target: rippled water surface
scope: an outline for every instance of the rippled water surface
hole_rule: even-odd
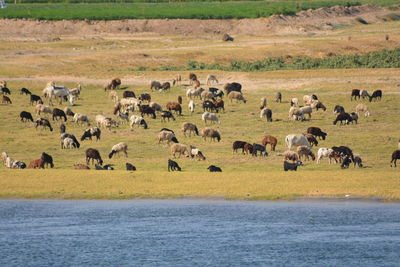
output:
[[[210,201],[202,200],[150,200],[102,201],[16,200],[0,200],[0,266],[192,266],[400,266],[400,204],[391,204],[362,201],[321,201],[275,202]]]

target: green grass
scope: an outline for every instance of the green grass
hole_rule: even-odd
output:
[[[130,3],[95,3],[89,4],[84,1],[76,1],[80,4],[70,4],[69,1],[43,1],[47,3],[39,4],[35,3],[29,4],[9,4],[8,9],[2,9],[0,13],[0,18],[31,18],[36,19],[59,20],[65,19],[69,20],[76,19],[108,20],[123,19],[163,19],[167,18],[176,19],[231,19],[267,17],[274,14],[293,14],[299,11],[311,8],[329,7],[337,5],[345,5],[349,6],[363,4],[370,4],[388,6],[398,3],[396,0],[381,0],[377,1],[367,0],[350,1],[336,0],[313,0],[299,1],[289,0],[287,1],[220,1],[216,2],[208,1],[189,1],[185,2],[157,3],[140,2]]]

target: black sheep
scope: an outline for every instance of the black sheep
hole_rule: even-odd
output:
[[[143,118],[144,114],[148,115],[152,115],[152,118],[155,119],[156,119],[156,117],[155,110],[149,106],[147,105],[143,105],[139,107],[141,114],[141,115]]]
[[[101,134],[101,130],[97,127],[92,127],[94,128],[86,129],[84,132],[81,138],[81,141],[83,141],[88,138],[88,139],[92,140],[92,136],[96,136],[96,141],[100,139]]]
[[[380,90],[375,90],[369,98],[369,102],[373,102],[372,101],[374,98],[376,102],[376,100],[381,100],[382,96],[382,91]]]
[[[337,147],[336,146],[332,147],[332,150],[336,152],[342,159],[347,156],[348,157],[354,162],[354,156],[351,149],[349,147],[345,146],[341,146]]]
[[[49,164],[52,169],[54,167],[53,160],[52,156],[51,156],[48,154],[44,152],[43,152],[41,156],[42,162],[43,160],[43,165],[47,165]]]
[[[25,121],[24,120],[26,121],[31,120],[29,121],[33,122],[33,118],[30,112],[24,111],[23,110],[20,114],[21,121]]]
[[[61,138],[61,143],[63,142],[62,141],[66,138],[71,138],[74,142],[74,146],[77,148],[81,147],[80,146],[80,144],[74,135],[68,133],[64,133],[63,135],[62,133],[60,140]],[[63,148],[63,144],[62,143],[61,145],[61,148]]]
[[[233,152],[237,152],[238,149],[242,149],[242,153],[244,154],[244,147],[246,143],[247,145],[247,142],[241,141],[235,141],[232,146],[233,150]]]
[[[307,129],[307,133],[311,134],[317,137],[319,137],[319,139],[325,140],[327,135],[327,133],[323,132],[320,128],[316,127],[310,127]]]
[[[242,87],[240,83],[232,82],[234,83],[227,83],[224,87],[224,91],[225,91],[227,95],[231,92],[234,91],[241,92],[241,89]]]
[[[297,167],[299,166],[303,166],[303,163],[300,161],[295,162],[297,163],[290,163],[286,161],[284,161],[284,171],[288,171],[289,170],[293,171],[297,171]]]
[[[93,148],[88,148],[85,153],[86,157],[86,163],[88,166],[91,158],[93,164],[95,159],[99,165],[103,165],[103,161],[98,150]]]
[[[132,91],[127,90],[123,92],[123,98],[133,97],[136,98],[135,93]]]
[[[338,114],[336,118],[333,122],[334,126],[339,120],[341,125],[342,125],[344,120],[345,124],[348,124],[353,121],[352,117],[350,116],[351,115],[345,112],[341,112],[343,113]]]
[[[392,153],[392,159],[390,163],[391,168],[392,167],[392,163],[394,163],[394,167],[397,167],[396,163],[399,158],[400,160],[400,149],[396,150]]]
[[[168,162],[168,171],[181,171],[181,167],[179,167],[178,163],[174,161],[169,159]]]
[[[20,91],[21,96],[23,94],[27,95],[31,95],[31,93],[28,89],[24,88],[21,88]]]
[[[2,87],[1,90],[1,92],[5,95],[6,94],[10,95],[11,93],[10,89],[6,87]]]
[[[343,169],[348,168],[351,163],[352,162],[350,158],[346,155],[342,160],[341,167]]]
[[[337,104],[334,108],[333,112],[336,113],[341,113],[345,112],[345,110],[343,106],[338,105]]]
[[[35,102],[37,104],[40,100],[43,104],[43,102],[40,96],[32,94],[30,96],[30,103],[32,106]]]
[[[204,111],[213,112],[218,112],[218,109],[217,109],[215,104],[211,101],[209,100],[205,100],[202,104],[203,109]]]
[[[263,153],[266,158],[268,155],[268,154],[264,145],[260,144],[253,143],[253,150],[252,154],[253,156],[257,156],[257,151],[259,151],[261,156],[263,156]]]
[[[166,117],[168,120],[169,121],[171,117],[174,122],[176,120],[172,113],[169,111],[161,111],[161,114],[160,112],[162,120],[165,122]]]
[[[211,172],[222,172],[222,169],[221,168],[214,165],[210,165],[207,169]]]
[[[52,116],[53,122],[56,118],[58,121],[58,118],[64,118],[65,123],[67,120],[67,118],[65,112],[63,110],[56,108],[54,108],[52,112]]]
[[[53,127],[52,129],[50,122],[45,118],[40,118],[35,121],[36,125],[35,126],[36,130],[38,126],[42,126],[45,129],[47,127],[51,130],[49,131],[53,131]]]
[[[351,93],[351,101],[352,101],[354,97],[354,100],[356,100],[358,96],[358,99],[360,99],[360,90],[358,89],[353,89]]]

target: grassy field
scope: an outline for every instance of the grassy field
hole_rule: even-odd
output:
[[[75,112],[87,114],[92,121],[97,114],[112,116],[113,103],[103,89],[105,83],[117,76],[122,79],[122,87],[140,93],[149,91],[150,80],[171,81],[176,72],[166,71],[133,71],[128,68],[146,65],[152,67],[162,64],[178,65],[193,59],[206,62],[264,58],[269,55],[285,55],[289,50],[292,55],[318,55],[334,51],[345,54],[349,51],[346,47],[353,47],[362,52],[396,48],[398,44],[398,22],[377,25],[362,25],[322,35],[306,36],[299,35],[277,36],[238,36],[239,43],[227,44],[209,37],[164,36],[160,38],[150,34],[104,36],[100,39],[65,37],[56,42],[44,42],[30,37],[0,42],[0,80],[8,80],[13,105],[0,104],[0,150],[8,152],[11,157],[28,163],[45,151],[53,156],[55,163],[54,170],[12,170],[0,169],[0,197],[73,198],[106,198],[206,196],[241,199],[291,199],[297,197],[341,197],[348,195],[359,197],[376,197],[393,200],[400,200],[399,170],[389,167],[391,153],[397,148],[400,130],[399,109],[400,69],[290,70],[263,72],[233,72],[213,71],[220,81],[217,87],[222,87],[224,82],[242,82],[247,104],[230,103],[225,99],[226,111],[219,114],[222,124],[213,126],[221,132],[222,139],[220,143],[205,141],[199,136],[184,137],[180,130],[182,122],[190,121],[203,128],[200,108],[191,116],[188,111],[186,97],[183,104],[183,116],[178,116],[176,121],[164,122],[146,118],[151,129],[133,128],[123,124],[110,132],[103,129],[101,141],[83,141],[80,149],[64,150],[60,148],[58,129],[60,121],[52,122],[54,132],[35,130],[33,124],[19,122],[19,114],[23,109],[35,114],[27,96],[19,94],[18,89],[24,86],[39,96],[48,80],[73,88],[79,81],[83,88],[81,97],[72,108]],[[308,162],[295,173],[285,173],[282,169],[282,157],[278,154],[285,151],[284,139],[287,134],[304,133],[309,126],[318,126],[328,133],[328,140],[320,142],[318,148],[345,144],[362,157],[366,168],[342,170],[335,164]],[[164,127],[175,130],[180,143],[198,146],[207,157],[207,161],[195,161],[184,158],[176,159],[183,168],[183,173],[167,173],[167,159],[171,157],[167,144],[157,144],[157,132]],[[316,93],[329,110],[314,112],[311,121],[299,122],[287,121],[290,98]],[[277,136],[278,140],[277,152],[271,152],[268,146],[269,158],[262,158],[232,153],[231,144],[236,140],[259,143],[266,134]],[[366,103],[373,114],[368,118],[361,117],[357,125],[333,126],[333,107],[337,104],[343,105],[347,111],[353,111],[358,102]],[[90,147],[98,149],[106,163],[115,164],[115,172],[81,171],[72,170],[73,164],[85,162],[84,151]],[[176,101],[178,95],[184,96],[188,86],[188,71],[180,71],[184,79],[182,86],[173,87],[169,93],[150,92],[154,101],[164,106],[168,101]],[[350,101],[350,91],[355,88],[384,91],[381,102]],[[258,117],[260,98],[265,96],[273,113],[274,122],[268,123]],[[123,156],[109,160],[107,156],[112,146],[119,142],[128,142],[128,159]],[[66,131],[80,138],[85,128],[68,121]],[[222,174],[209,174],[206,169],[211,163],[224,169]],[[137,173],[123,171],[125,162],[131,162],[138,168]],[[195,71],[205,88],[205,78],[210,71]],[[282,92],[283,104],[272,102],[276,91]],[[390,42],[381,42],[388,33],[392,36]]]
[[[313,9],[338,5],[350,5],[371,4],[385,6],[390,6],[399,3],[395,0],[381,0],[377,1],[369,0],[348,1],[344,0],[309,0],[299,1],[290,0],[286,1],[194,1],[153,3],[154,1],[135,3],[99,3],[92,3],[88,4],[87,1],[76,1],[80,4],[72,4],[67,1],[54,3],[51,1],[39,4],[22,2],[24,4],[9,4],[8,9],[2,9],[0,13],[0,18],[27,18],[53,20],[60,20],[65,19],[69,20],[76,19],[108,20],[123,19],[163,19],[167,18],[174,19],[231,19],[252,18],[267,17],[274,14],[293,14],[302,10]]]

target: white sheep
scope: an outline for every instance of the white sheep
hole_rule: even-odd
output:
[[[128,145],[126,143],[122,142],[119,143],[115,145],[111,148],[111,153],[110,151],[109,156],[110,160],[114,154],[119,154],[120,152],[124,152],[126,158],[127,157],[128,157],[127,151],[128,149]]]
[[[189,109],[191,113],[191,115],[192,115],[195,109],[196,104],[195,103],[193,100],[190,100],[188,104]]]
[[[205,123],[206,125],[208,120],[212,122],[220,124],[221,123],[216,114],[215,113],[205,112],[202,115],[202,119]]]
[[[299,103],[298,105],[299,101],[298,98],[292,98],[290,104],[292,105],[290,106],[298,107]]]
[[[317,154],[317,162],[315,162],[319,164],[321,159],[325,157],[327,157],[329,160],[329,164],[331,164],[332,155],[333,149],[330,149],[322,147],[323,148],[319,148]]]
[[[169,131],[164,130],[160,132],[158,136],[159,142],[158,141],[159,145],[161,141],[167,141],[168,145],[172,140],[172,142],[177,143],[179,143],[174,133],[173,133]]]
[[[36,110],[37,115],[41,115],[39,114],[44,113],[52,114],[52,109],[48,106],[41,104],[37,104],[35,108]]]
[[[82,124],[83,123],[85,122],[89,127],[90,125],[90,123],[87,115],[78,113],[75,113],[74,118],[73,116],[73,121],[77,124],[79,125],[81,121]]]
[[[304,115],[303,113],[299,108],[295,107],[291,107],[289,110],[289,120],[300,120],[300,121],[304,120]]]
[[[370,116],[370,112],[368,107],[364,104],[361,103],[357,105],[356,108],[356,112],[359,116],[359,112],[364,112],[364,116],[366,117]]]
[[[75,144],[73,139],[68,137],[64,138],[61,142],[62,142],[61,144],[61,148],[64,149],[71,149],[75,147]]]
[[[139,125],[137,126],[143,125],[144,129],[147,129],[148,127],[146,122],[143,117],[136,115],[132,115],[130,118],[130,126],[132,129],[134,125]]]
[[[245,103],[247,102],[245,98],[244,97],[241,92],[233,91],[231,91],[228,95],[228,99],[232,102],[234,98],[238,104],[239,101],[243,101]]]
[[[310,106],[303,106],[305,107],[301,107],[300,110],[302,112],[303,116],[306,114],[308,114],[309,118],[310,119],[311,119],[312,107]]]

